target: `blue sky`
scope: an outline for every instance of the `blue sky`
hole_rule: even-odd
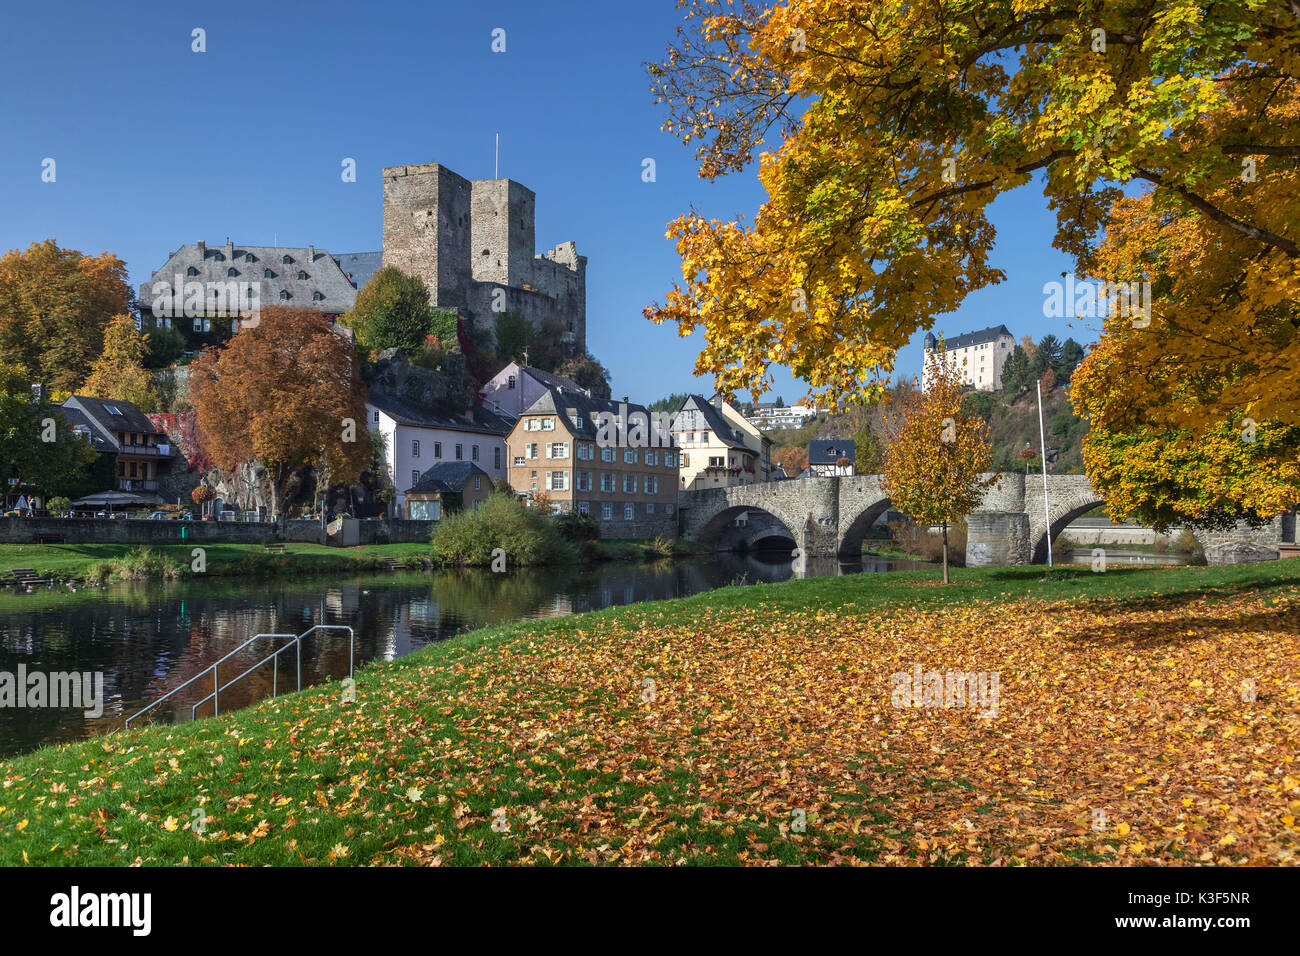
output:
[[[615,393],[645,402],[676,391],[709,391],[712,383],[691,376],[700,341],[645,321],[640,310],[663,295],[681,273],[664,225],[692,205],[711,217],[751,216],[763,197],[752,168],[713,184],[698,179],[691,151],[660,130],[664,113],[653,103],[642,64],[659,56],[680,19],[672,0],[634,4],[588,2],[323,2],[306,4],[46,3],[14,5],[7,11],[0,51],[0,249],[22,248],[48,237],[91,254],[109,250],[125,260],[136,287],[184,242],[313,245],[338,253],[381,248],[381,167],[437,161],[472,179],[492,177],[494,136],[501,134],[501,173],[536,191],[538,251],[571,239],[588,258],[588,347],[612,372]],[[952,335],[1004,322],[1016,336],[1052,333],[1090,343],[1096,334],[1042,316],[1042,284],[1072,267],[1051,245],[1054,222],[1037,187],[1027,187],[1001,198],[992,209],[999,236],[992,262],[1007,271],[1008,282],[972,296],[957,314],[942,317],[936,328]],[[919,371],[922,330],[899,356],[896,373],[907,377]],[[787,371],[776,370],[774,392],[791,401],[807,391]],[[342,183],[339,164],[346,156],[357,160],[357,183]],[[57,162],[57,182],[42,183],[40,164],[48,156]],[[191,30],[206,30],[207,53],[191,52]],[[506,29],[506,53],[491,52],[492,29]],[[656,160],[657,182],[642,182],[642,159]]]

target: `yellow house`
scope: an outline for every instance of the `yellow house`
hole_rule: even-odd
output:
[[[716,395],[711,401],[699,395],[690,395],[674,418],[671,430],[675,443],[681,452],[681,489],[692,490],[749,484],[771,480],[771,440],[747,420],[740,411]]]

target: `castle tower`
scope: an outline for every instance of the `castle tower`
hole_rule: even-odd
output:
[[[467,180],[437,163],[421,165],[384,168],[382,265],[396,267],[421,278],[429,287],[431,304],[439,308],[462,309],[468,307],[470,245],[471,183]]]
[[[519,183],[506,179],[474,181],[471,185],[470,212],[471,233],[470,240],[472,278],[478,282],[493,282],[518,288],[532,281],[532,264],[535,252],[534,225],[535,193]]]

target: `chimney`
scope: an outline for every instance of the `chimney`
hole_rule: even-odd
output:
[[[309,264],[313,263],[315,258],[315,252],[314,245],[308,247],[308,253],[307,260]]]
[[[206,255],[206,246],[205,241],[199,240],[197,243],[197,249],[200,260],[204,259]]]
[[[225,245],[225,253],[228,262],[233,262],[234,258],[234,249],[233,244],[229,237],[227,237]]]

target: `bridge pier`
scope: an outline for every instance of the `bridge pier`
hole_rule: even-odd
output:
[[[1031,556],[1029,515],[1022,512],[977,512],[967,516],[966,567],[978,567],[1017,565],[1030,563]]]

